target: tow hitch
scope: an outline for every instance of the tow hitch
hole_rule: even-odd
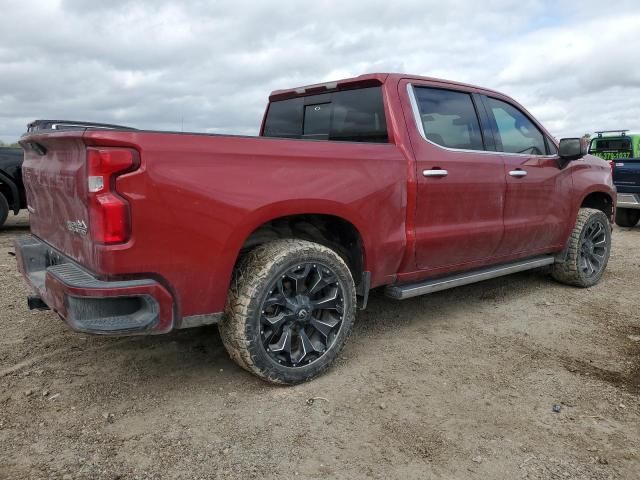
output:
[[[36,295],[29,295],[27,298],[27,305],[30,310],[50,310],[50,307],[44,302],[40,296]]]

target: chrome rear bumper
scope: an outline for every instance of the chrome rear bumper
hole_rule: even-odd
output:
[[[640,194],[626,193],[617,193],[617,208],[640,209]]]

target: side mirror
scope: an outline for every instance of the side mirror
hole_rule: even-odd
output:
[[[560,140],[559,147],[559,156],[562,161],[566,163],[570,162],[570,161],[579,159],[588,154],[588,146],[586,141],[581,138],[564,138]]]

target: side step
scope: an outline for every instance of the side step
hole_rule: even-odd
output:
[[[400,300],[461,286],[518,272],[532,269],[552,264],[556,261],[554,256],[545,255],[524,260],[457,274],[451,276],[435,279],[431,279],[418,283],[399,285],[390,285],[385,288],[385,295],[392,298]]]

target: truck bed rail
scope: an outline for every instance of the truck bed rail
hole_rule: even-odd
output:
[[[113,130],[124,130],[128,131],[137,130],[134,128],[120,125],[99,123],[83,121],[59,120],[35,120],[27,125],[27,133],[39,132],[49,130],[77,130],[90,129]]]

